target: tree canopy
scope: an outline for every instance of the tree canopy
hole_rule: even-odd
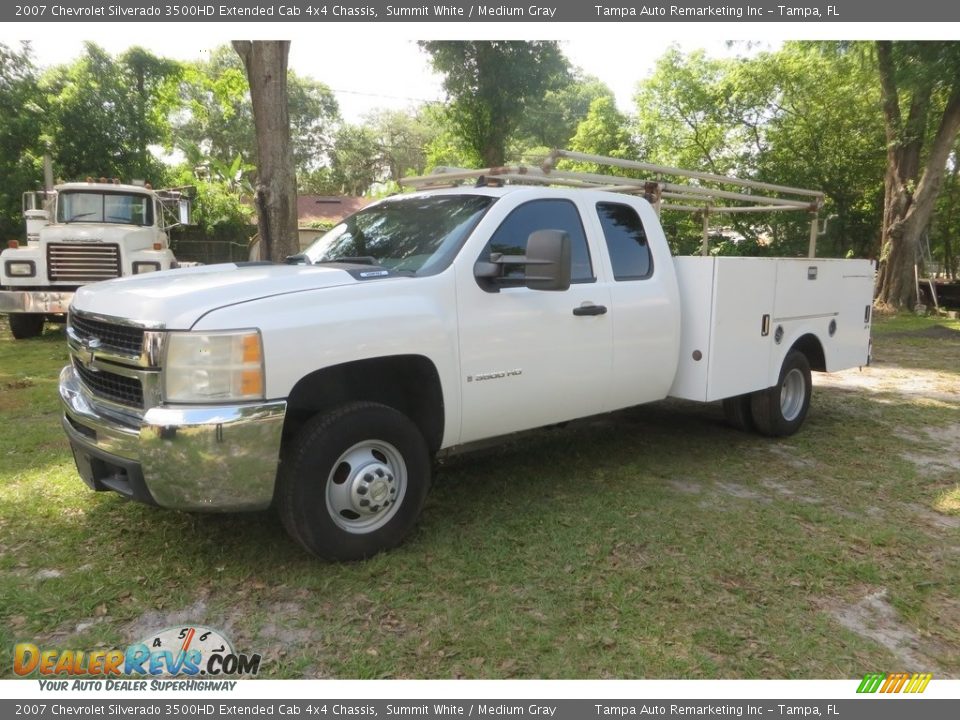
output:
[[[526,112],[549,91],[560,88],[569,77],[569,64],[555,41],[421,41],[420,46],[430,55],[433,68],[444,75],[443,86],[449,98],[446,110],[447,120],[473,157],[469,158],[484,167],[501,165],[505,162],[508,139],[520,125]]]
[[[421,174],[437,164],[482,167],[513,162],[535,162],[552,146],[824,190],[820,255],[874,257],[881,261],[880,300],[898,307],[914,303],[913,266],[924,238],[948,273],[956,273],[955,233],[960,229],[960,189],[957,135],[960,130],[960,42],[787,42],[774,51],[757,52],[747,45],[724,59],[671,47],[638,85],[632,109],[625,113],[603,81],[571,66],[556,42],[420,42],[443,81],[447,101],[374,112],[356,122],[343,122],[333,90],[319,80],[286,71],[291,163],[301,192],[362,194],[390,191],[405,173]],[[0,227],[9,237],[21,233],[20,193],[42,183],[42,155],[51,154],[57,177],[111,176],[197,184],[199,217],[204,229],[245,226],[258,180],[258,153],[248,77],[240,58],[229,46],[216,49],[203,61],[180,63],[135,48],[115,57],[89,42],[76,60],[56,68],[38,69],[28,45],[0,46],[0,105],[19,109],[0,118]],[[722,229],[716,252],[800,255],[807,250],[809,215],[733,216]],[[699,219],[665,212],[663,222],[675,250],[687,253],[697,247],[702,229]]]

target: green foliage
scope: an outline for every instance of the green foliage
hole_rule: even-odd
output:
[[[617,110],[613,97],[602,96],[595,99],[590,105],[586,118],[578,124],[576,131],[569,144],[571,150],[584,153],[624,159],[638,159],[638,148],[629,130],[628,118]],[[586,172],[602,172],[606,171],[591,163],[569,163],[574,169]]]
[[[137,47],[115,59],[95,44],[87,42],[83,56],[72,63],[48,70],[41,79],[39,88],[45,98],[44,139],[52,154],[56,173],[66,179],[99,176],[148,179],[159,185],[165,182],[166,168],[149,149],[169,139],[166,116],[171,107],[171,89],[182,71],[178,63],[156,57]]]
[[[212,159],[224,163],[231,163],[239,155],[248,167],[255,167],[256,145],[249,87],[242,61],[230,46],[220,46],[214,50],[208,60],[187,64],[179,94],[186,112],[174,117],[174,146],[183,152],[191,163],[196,164]],[[291,71],[288,75],[288,88],[292,151],[298,173],[308,174],[322,165],[331,146],[333,126],[339,118],[339,107],[329,86],[309,78],[301,78]]]
[[[471,164],[487,167],[504,164],[508,140],[520,124],[527,110],[542,100],[548,91],[563,86],[569,77],[569,66],[556,42],[540,41],[423,41],[419,45],[430,54],[434,69],[444,75],[444,88],[450,101],[445,109],[447,122],[468,151]]]
[[[172,171],[173,182],[178,185],[191,185],[196,187],[196,195],[193,202],[193,221],[209,237],[248,236],[253,210],[251,204],[244,201],[244,196],[249,197],[249,187],[233,178],[238,176],[239,156],[226,172],[231,174],[226,176],[216,173],[205,172],[199,178],[194,169],[187,164]]]
[[[381,167],[380,148],[378,137],[371,128],[359,125],[343,124],[337,131],[334,138],[333,148],[330,153],[330,180],[338,192],[350,195],[362,195],[379,177]]]
[[[579,125],[587,116],[592,104],[598,99],[605,98],[614,103],[614,95],[608,86],[596,77],[574,70],[570,78],[558,87],[548,90],[540,101],[529,103],[520,121],[516,134],[519,144],[528,149],[532,147],[567,148]]]
[[[440,128],[434,114],[421,108],[409,112],[394,110],[381,110],[370,115],[365,122],[376,138],[379,146],[379,156],[387,178],[395,182],[406,175],[419,175],[424,173],[428,166],[427,149],[440,132]]]
[[[13,48],[0,43],[0,108],[7,109],[0,114],[0,244],[11,238],[22,239],[24,226],[21,215],[21,196],[24,191],[39,186],[42,180],[40,130],[43,113],[43,100],[37,89],[38,75],[28,43]]]
[[[929,237],[930,241],[932,258],[940,272],[946,277],[956,279],[960,266],[960,242],[956,239],[960,237],[960,165],[958,165],[958,152],[955,147],[950,163],[949,172],[945,180],[944,187],[938,201]]]
[[[870,255],[876,244],[882,206],[885,147],[879,106],[879,88],[861,44],[788,42],[779,50],[746,58],[710,59],[700,50],[685,55],[673,47],[659,60],[652,76],[641,84],[637,96],[637,130],[645,157],[652,162],[742,177],[789,186],[824,190],[827,199],[820,218],[834,216],[818,246],[818,255]],[[747,244],[739,243],[729,250],[741,253],[747,248],[771,248],[774,253],[788,255],[805,253],[809,237],[809,216],[802,213],[778,213],[767,216],[732,216],[733,230],[747,239]],[[702,230],[699,221],[677,220],[681,245],[697,247]]]

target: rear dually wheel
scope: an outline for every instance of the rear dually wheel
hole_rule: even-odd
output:
[[[804,354],[796,350],[791,350],[784,359],[777,384],[769,388],[751,394],[751,414],[756,429],[762,434],[773,437],[782,437],[794,434],[803,423],[809,408],[812,392],[811,372],[809,362]]]

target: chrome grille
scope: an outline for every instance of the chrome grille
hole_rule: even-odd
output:
[[[71,313],[69,317],[70,326],[75,334],[81,341],[89,339],[98,339],[102,349],[134,357],[140,356],[143,348],[144,332],[142,328],[128,326],[92,319],[76,313]]]
[[[143,408],[143,389],[141,381],[138,379],[102,370],[95,371],[85,366],[75,358],[73,358],[73,365],[82,382],[96,395],[117,403],[137,408]]]
[[[46,250],[48,277],[50,281],[81,283],[94,282],[119,277],[121,273],[121,266],[119,245],[115,243],[48,243]]]

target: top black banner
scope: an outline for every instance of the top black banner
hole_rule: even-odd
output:
[[[527,22],[542,23],[565,22],[723,22],[728,23],[751,22],[804,23],[839,22],[960,22],[960,4],[933,0],[832,0],[828,2],[796,2],[783,4],[768,0],[713,2],[702,0],[680,0],[644,3],[603,0],[494,0],[490,2],[472,2],[468,0],[449,0],[432,3],[419,3],[408,0],[368,0],[336,2],[321,0],[228,0],[224,2],[152,2],[148,0],[64,0],[53,2],[42,1],[17,3],[0,7],[0,22],[119,22],[123,21],[198,22],[438,22]]]

